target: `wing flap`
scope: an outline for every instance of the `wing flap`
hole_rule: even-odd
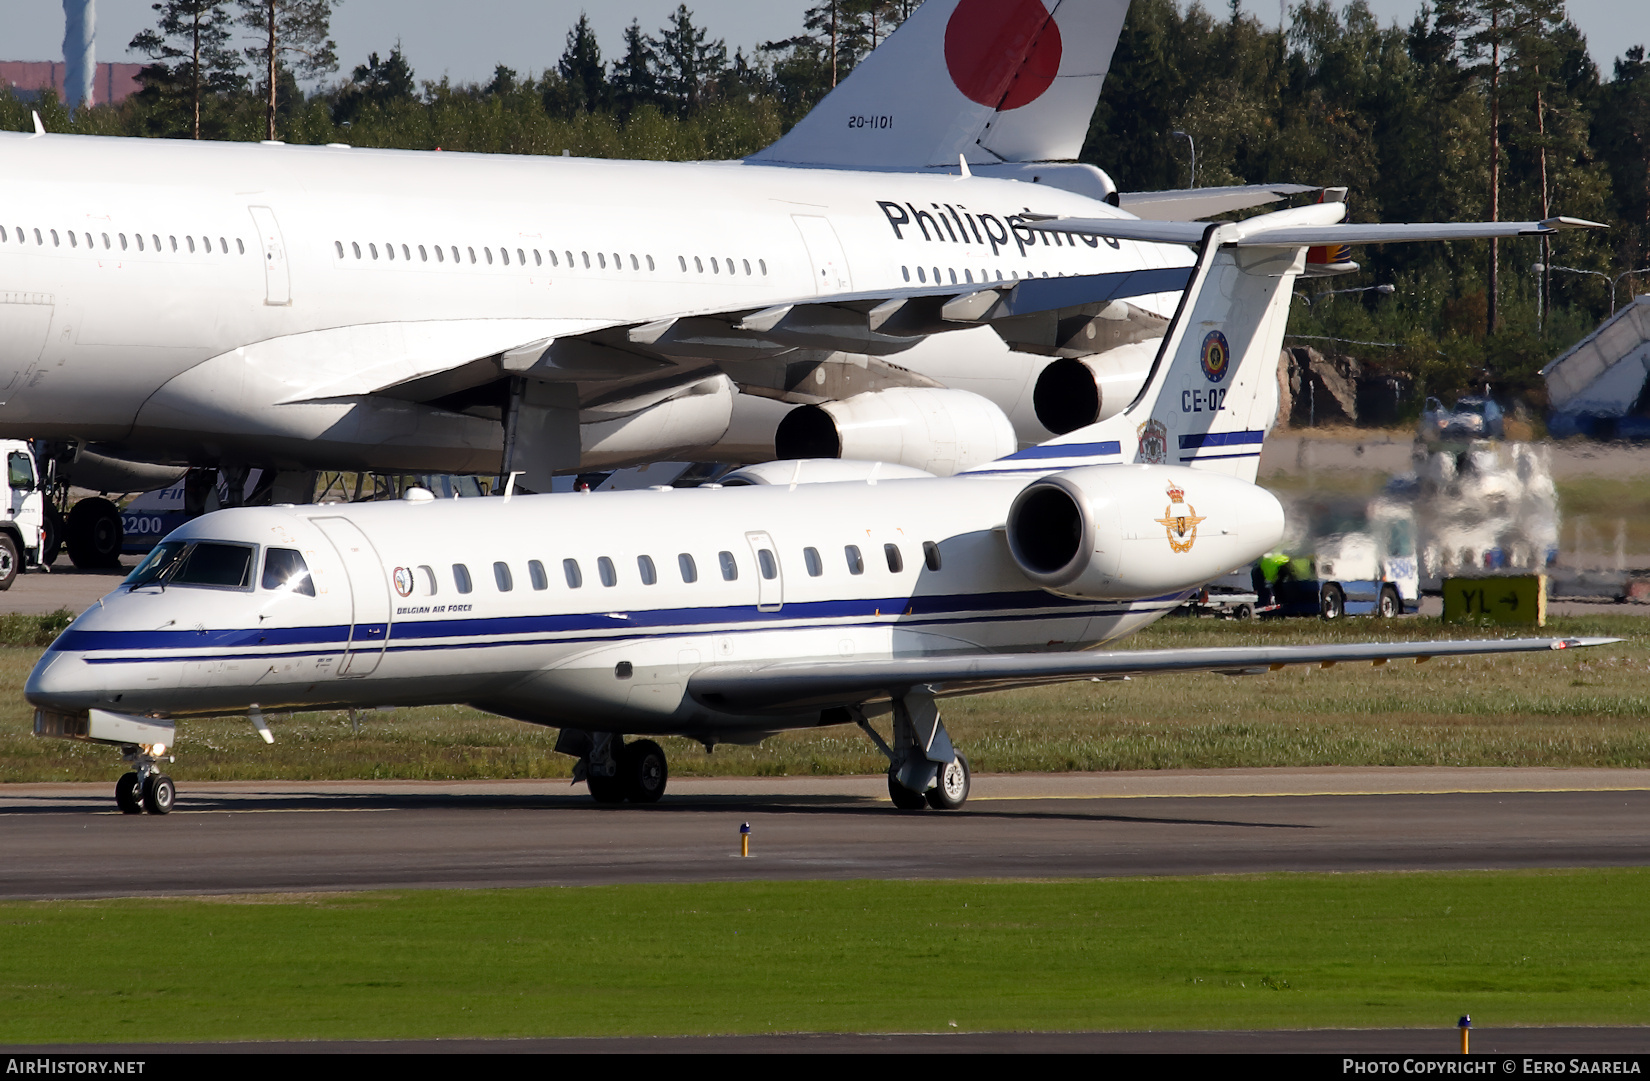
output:
[[[1211,672],[1250,674],[1296,665],[1352,663],[1549,651],[1591,647],[1620,641],[1614,638],[1541,638],[1537,639],[1410,642],[1160,650],[1083,651],[1063,653],[956,655],[822,662],[787,662],[765,665],[718,665],[699,670],[689,679],[688,693],[704,706],[730,713],[771,713],[854,706],[875,699],[900,696],[919,686],[941,694],[966,693],[1026,684],[1168,673]]]

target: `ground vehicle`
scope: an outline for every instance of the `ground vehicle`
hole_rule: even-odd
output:
[[[1264,583],[1256,582],[1263,604],[1276,604],[1281,615],[1317,615],[1330,621],[1348,615],[1396,616],[1417,610],[1420,597],[1413,510],[1407,501],[1383,493],[1362,506],[1345,502],[1297,501],[1288,507],[1292,539],[1287,551],[1267,555],[1257,565]]]
[[[1504,434],[1504,412],[1492,398],[1474,395],[1460,397],[1451,408],[1445,408],[1438,399],[1429,397],[1426,401],[1419,428],[1421,438],[1428,440],[1445,440],[1501,438]]]
[[[25,564],[38,564],[45,525],[44,501],[33,454],[26,442],[0,439],[0,448],[6,456],[5,488],[0,506],[0,590],[8,589]]]

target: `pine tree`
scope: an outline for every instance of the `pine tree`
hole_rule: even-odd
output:
[[[726,69],[728,63],[725,42],[721,39],[707,41],[707,32],[693,24],[691,11],[682,3],[672,15],[659,38],[659,83],[662,96],[674,104],[681,115],[691,115],[699,109],[707,92]]]
[[[331,12],[343,0],[237,0],[242,10],[241,24],[257,33],[261,43],[244,51],[263,74],[266,97],[266,139],[275,140],[280,69],[290,70],[295,77],[312,77],[337,70],[336,45],[329,37]]]
[[[202,137],[201,115],[203,95],[233,92],[245,84],[240,72],[241,58],[229,44],[231,17],[225,9],[230,0],[169,0],[151,5],[160,15],[156,28],[139,32],[128,45],[130,49],[144,53],[157,62],[143,68],[138,77],[146,88],[154,88],[160,97],[186,90],[192,115],[191,130],[194,140]]]
[[[557,64],[557,70],[567,88],[572,112],[595,113],[605,108],[609,99],[609,87],[598,43],[586,14],[582,12],[574,28],[569,30],[564,51]]]
[[[385,106],[397,102],[415,101],[417,97],[414,73],[404,56],[399,41],[386,59],[382,60],[376,52],[370,54],[367,63],[357,66],[353,71],[350,85],[344,89],[333,112],[335,123],[352,122],[365,105]]]
[[[614,63],[610,82],[613,104],[621,117],[627,117],[642,105],[657,104],[659,97],[657,70],[658,60],[657,42],[642,32],[638,20],[634,20],[624,33],[624,56]]]

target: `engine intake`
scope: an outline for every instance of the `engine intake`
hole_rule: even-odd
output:
[[[1062,434],[1108,419],[1124,410],[1138,395],[1156,357],[1161,338],[1121,346],[1091,357],[1057,359],[1043,369],[1034,385],[1033,404],[1037,419],[1050,432]]]

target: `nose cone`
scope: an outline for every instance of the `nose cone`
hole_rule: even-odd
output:
[[[25,698],[34,706],[64,712],[81,712],[97,704],[101,696],[102,688],[95,666],[88,664],[80,654],[50,650],[34,666],[25,687]]]

